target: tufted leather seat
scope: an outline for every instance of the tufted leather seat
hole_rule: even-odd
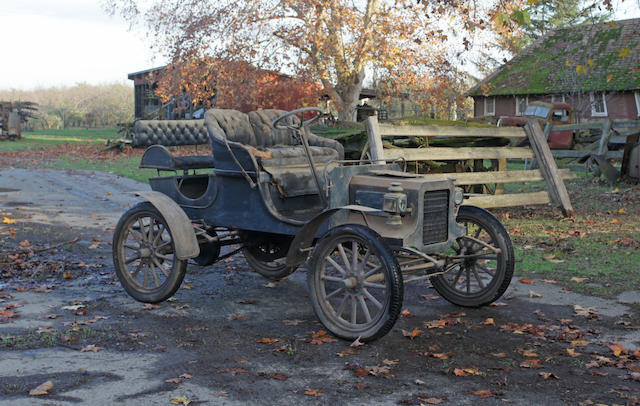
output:
[[[271,174],[283,196],[298,196],[317,192],[308,164],[305,152],[293,129],[273,129],[272,124],[275,119],[287,112],[282,110],[259,110],[245,114],[234,110],[212,109],[205,113],[205,122],[210,134],[216,165],[220,165],[229,155],[225,146],[225,137],[239,162],[243,161],[240,151],[246,151],[251,154],[264,170]],[[344,159],[344,150],[340,142],[309,134],[308,139],[314,162],[321,165],[334,160]],[[281,122],[283,125],[300,123],[297,117],[291,116]],[[291,167],[289,171],[284,167]]]
[[[153,145],[176,146],[207,144],[209,141],[208,133],[203,120],[138,120],[135,125],[134,147],[147,147]]]

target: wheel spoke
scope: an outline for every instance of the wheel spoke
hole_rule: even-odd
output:
[[[169,255],[157,253],[156,252],[155,257],[165,260],[169,261],[173,261],[173,254]]]
[[[367,247],[367,250],[363,258],[362,265],[363,263],[362,268],[360,273],[364,272],[364,268],[365,270],[366,268],[370,254],[371,254],[371,249]]]
[[[355,297],[353,296],[351,296],[351,303],[352,301],[351,310],[351,322],[352,324],[356,324],[357,320],[357,302]]]
[[[159,278],[155,269],[155,264],[154,266],[153,262],[149,264],[152,275],[154,280],[155,286],[156,287],[160,286]]]
[[[165,241],[164,243],[160,245],[155,247],[156,250],[158,250],[167,246],[171,245],[171,241],[169,240],[170,241]]]
[[[144,262],[140,261],[135,271],[132,273],[131,274],[132,279],[134,279],[135,280],[138,274],[142,268]]]
[[[343,313],[346,306],[347,298],[350,296],[346,293],[345,293],[342,298],[342,300],[340,304],[336,313],[337,318],[341,318],[342,313]]]
[[[147,235],[145,231],[143,219],[141,216],[140,218],[138,218],[139,231],[142,236],[142,240],[147,241],[148,239]]]
[[[363,295],[359,295],[358,298],[358,300],[359,302],[365,317],[366,323],[371,322],[371,317]]]
[[[356,241],[352,241],[352,262],[351,269],[354,271],[358,271],[358,244]]]
[[[484,289],[485,287],[485,286],[480,277],[475,266],[473,268],[473,273],[481,289]]]
[[[331,263],[343,276],[346,276],[346,272],[336,261],[331,258],[331,256],[326,256],[328,257],[325,257],[327,261]]]
[[[379,265],[377,266],[368,272],[363,276],[363,279],[366,279],[373,275],[375,273],[379,271],[382,267],[382,265]]]
[[[323,280],[325,280],[335,282],[343,282],[344,280],[344,278],[329,276],[324,275],[320,278]]]
[[[135,246],[131,244],[125,243],[124,246],[125,248],[133,250],[138,250],[140,249],[140,245],[139,244]]]
[[[468,295],[470,292],[470,269],[468,268],[466,268],[466,291]]]
[[[133,257],[127,258],[124,260],[125,264],[128,264],[138,259],[140,259],[140,253],[135,253]]]
[[[347,256],[341,243],[337,245],[337,247],[346,269],[349,270],[350,270],[349,262]]]
[[[155,246],[157,244],[158,240],[161,236],[165,229],[165,227],[163,223],[162,225],[161,223],[160,228],[153,241],[153,245]]]
[[[154,239],[154,235],[153,231],[154,227],[154,220],[150,218],[148,231],[147,240],[149,241],[153,241]]]
[[[458,272],[456,275],[453,280],[453,285],[454,289],[455,289],[458,283],[460,277],[464,269],[461,265]]]
[[[326,296],[325,295],[325,300],[329,299],[334,296],[344,291],[344,287],[339,287],[339,288],[332,292]]]
[[[381,303],[372,295],[368,291],[368,290],[363,288],[362,291],[365,296],[379,309],[382,309],[383,307],[382,303]]]
[[[143,280],[143,287],[147,288],[148,279],[149,264],[145,264]]]
[[[493,255],[487,254],[485,255],[480,255],[474,258],[480,259],[497,260],[497,258],[498,256],[494,254]]]
[[[478,264],[476,262],[476,267],[477,267],[482,271],[488,274],[493,277],[495,276],[495,271],[483,266],[484,265]]]
[[[386,285],[382,284],[368,282],[364,282],[363,285],[364,286],[369,288],[380,289],[386,289]]]
[[[164,275],[166,277],[168,277],[170,273],[164,268],[163,264],[161,264],[155,256],[151,258],[153,262],[156,266]]]

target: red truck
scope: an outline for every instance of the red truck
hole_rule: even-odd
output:
[[[524,126],[528,118],[534,118],[540,121],[542,128],[548,123],[556,125],[574,124],[574,113],[571,105],[561,102],[555,102],[551,103],[539,101],[535,101],[528,105],[522,116],[504,116],[499,118],[498,126]],[[572,149],[574,142],[574,135],[572,130],[564,130],[560,131],[551,131],[548,138],[548,143],[551,149]]]

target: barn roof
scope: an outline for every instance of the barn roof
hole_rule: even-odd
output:
[[[587,24],[557,29],[536,41],[468,91],[468,96],[495,95],[568,93],[578,91],[615,91],[640,89],[640,18],[597,24]]]

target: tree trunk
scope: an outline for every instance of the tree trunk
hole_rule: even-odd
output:
[[[356,121],[355,113],[362,87],[362,83],[365,75],[361,74],[360,75],[356,75],[352,82],[348,85],[343,87],[344,91],[342,92],[338,91],[340,94],[341,102],[337,103],[338,115],[339,121]]]

